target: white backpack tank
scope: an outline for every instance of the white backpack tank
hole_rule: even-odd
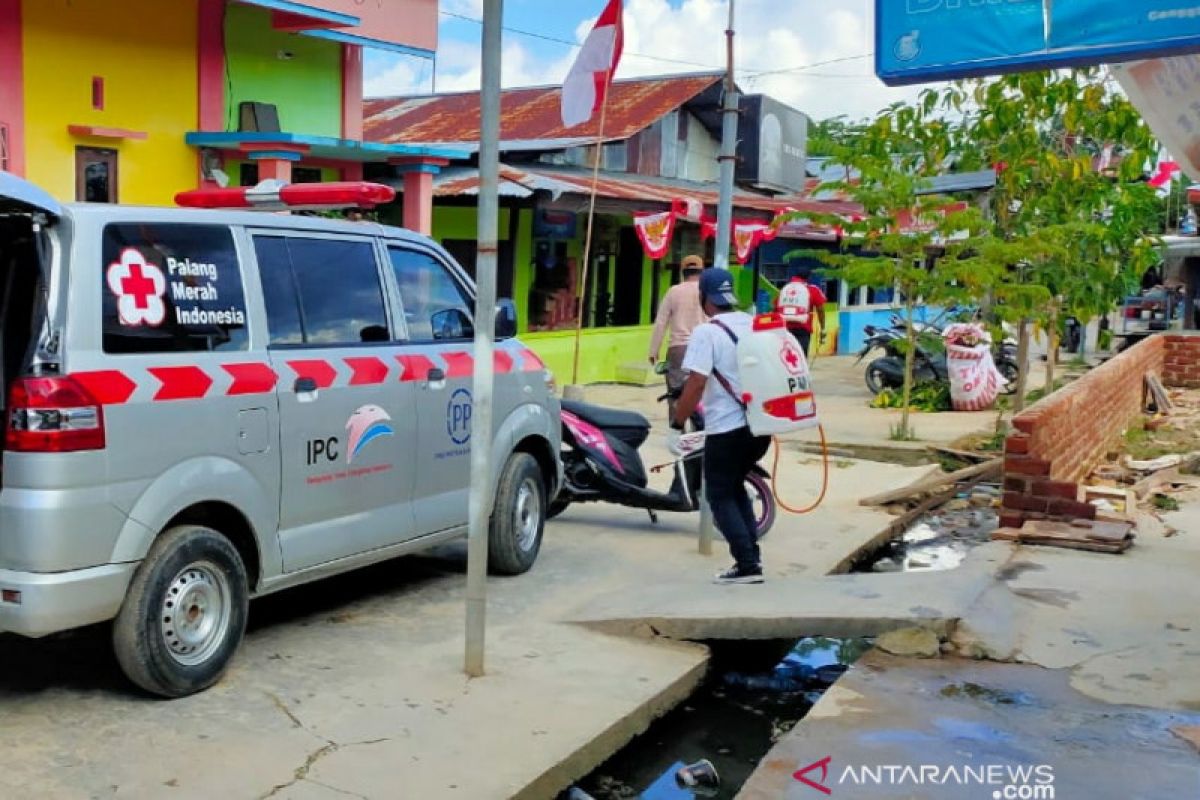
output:
[[[777,306],[781,315],[787,323],[807,325],[811,317],[811,295],[809,285],[804,282],[795,281],[787,283],[780,292]]]
[[[751,333],[740,338],[717,320],[713,320],[735,341],[740,383],[743,389],[741,396],[733,396],[745,409],[750,430],[755,436],[776,435],[816,427],[818,420],[807,360],[795,338],[788,332],[783,317],[776,313],[758,315],[753,321]],[[718,371],[713,373],[725,389],[732,394],[732,387]]]

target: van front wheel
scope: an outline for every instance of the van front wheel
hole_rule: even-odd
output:
[[[113,628],[114,651],[128,679],[149,692],[174,699],[207,689],[221,678],[241,642],[246,624],[249,592],[245,566],[235,547],[217,531],[201,526],[187,525],[172,528],[159,536],[135,574]]]
[[[498,485],[496,499],[491,520],[489,542],[489,566],[493,573],[508,575],[520,574],[529,570],[537,559],[542,540],[547,508],[545,482],[536,459],[528,453],[516,452],[508,459]]]

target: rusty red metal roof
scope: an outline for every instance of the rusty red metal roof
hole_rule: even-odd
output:
[[[388,143],[435,142],[443,143],[478,141],[480,121],[480,92],[468,92],[417,97],[373,98],[364,102],[364,138],[368,141]],[[604,133],[606,140],[621,140],[629,138],[712,87],[722,79],[719,73],[708,73],[619,81],[614,82],[609,98]],[[563,128],[560,117],[561,86],[507,89],[501,96],[501,140],[571,139],[598,135],[599,118],[572,128]]]
[[[717,185],[607,172],[601,172],[596,184],[598,197],[645,204],[648,210],[670,206],[677,200],[696,200],[715,214],[718,197]],[[502,193],[531,195],[540,189],[556,197],[565,194],[589,195],[593,176],[590,170],[544,167],[533,168],[502,165],[500,172]],[[841,201],[820,201],[796,195],[788,195],[773,197],[739,190],[734,193],[734,206],[744,212],[772,214],[785,210],[806,211],[811,213],[850,216],[862,214],[859,204]],[[434,195],[442,197],[478,194],[478,171],[473,168],[450,168],[435,181]]]

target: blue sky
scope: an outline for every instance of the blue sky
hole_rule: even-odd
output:
[[[845,114],[857,118],[872,115],[887,104],[912,95],[913,90],[886,89],[872,74],[871,0],[738,0],[736,54],[739,82],[746,91],[767,93],[818,118]],[[617,77],[667,74],[720,68],[724,61],[724,32],[727,9],[724,0],[625,0],[626,53]],[[479,25],[452,15],[481,18],[481,0],[442,0],[439,33],[437,91],[476,90],[479,85]],[[606,0],[505,0],[505,26],[570,42],[580,42]],[[509,32],[504,33],[503,83],[507,86],[561,83],[576,51],[572,46]],[[425,94],[431,90],[432,62],[374,51],[366,56],[366,91],[369,96]]]

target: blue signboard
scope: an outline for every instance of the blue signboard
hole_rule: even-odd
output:
[[[890,86],[998,73],[1114,62],[1200,51],[1200,0],[876,0],[876,72]]]

